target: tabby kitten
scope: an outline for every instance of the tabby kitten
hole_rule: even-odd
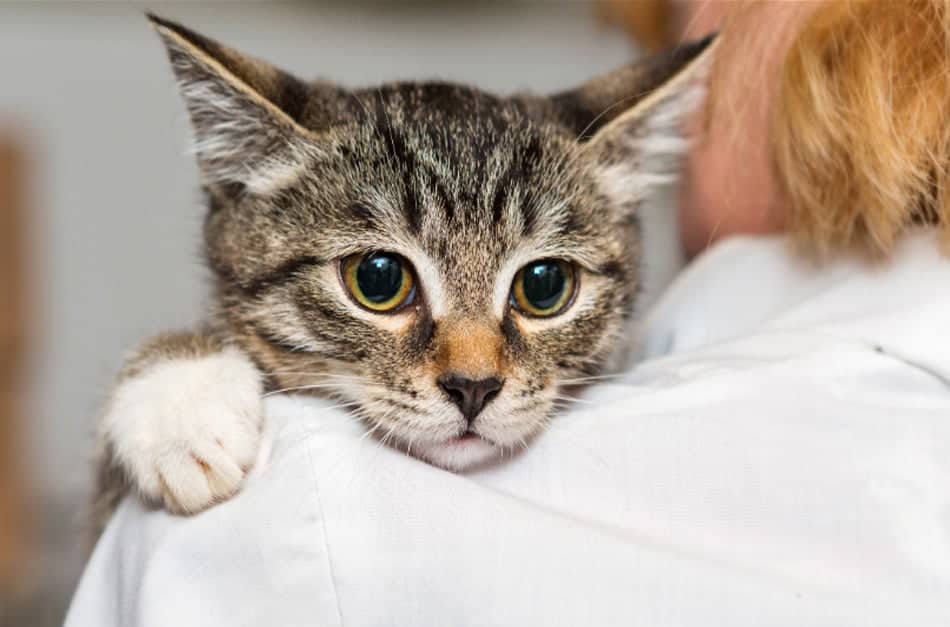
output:
[[[256,457],[263,418],[261,396],[266,389],[311,393],[339,398],[383,440],[438,466],[459,471],[526,444],[551,417],[560,388],[604,371],[623,347],[638,287],[639,245],[637,207],[668,176],[686,144],[679,131],[683,117],[698,103],[712,39],[688,44],[553,96],[498,96],[469,87],[437,82],[391,84],[353,91],[323,82],[305,82],[171,22],[150,16],[166,47],[192,121],[208,212],[204,229],[207,261],[214,275],[214,305],[205,330],[154,339],[126,364],[101,424],[99,511],[105,517],[128,487],[176,512],[196,512],[235,493]]]

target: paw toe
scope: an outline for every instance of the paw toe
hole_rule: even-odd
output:
[[[208,507],[212,503],[213,498],[207,482],[204,478],[204,474],[199,465],[191,463],[189,468],[177,468],[167,471],[159,471],[161,490],[161,499],[166,509],[175,514],[184,515],[197,513]]]

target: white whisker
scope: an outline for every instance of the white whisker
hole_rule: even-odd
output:
[[[558,383],[561,385],[572,385],[583,384],[601,381],[609,381],[618,379],[624,376],[624,373],[611,373],[609,374],[588,376],[576,378],[559,380]]]
[[[318,377],[328,379],[341,380],[364,381],[368,378],[361,376],[322,372],[310,372],[288,371],[275,370],[265,374],[266,376],[273,377],[281,375],[292,376]]]
[[[593,401],[586,399],[568,396],[555,395],[552,398],[557,401],[563,401],[569,403],[569,404],[576,403],[588,405],[593,405],[598,404]]]
[[[262,395],[264,398],[275,395],[288,392],[311,390],[312,389],[339,389],[340,384],[334,383],[328,383],[324,384],[314,384],[299,386],[292,386],[268,392]]]

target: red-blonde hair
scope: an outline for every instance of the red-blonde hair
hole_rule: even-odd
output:
[[[805,22],[785,60],[777,105],[772,116],[770,137],[776,175],[786,199],[788,227],[801,243],[821,254],[855,246],[878,255],[889,252],[900,234],[917,222],[937,223],[946,241],[950,242],[950,153],[950,17],[946,0],[851,0],[827,2]]]
[[[949,245],[950,241],[950,0],[828,0],[798,5],[806,9],[796,21],[770,110],[768,146],[774,179],[782,199],[784,225],[804,250],[822,257],[854,248],[878,256],[888,253],[902,233],[920,222],[937,225]],[[732,28],[748,21],[726,19],[721,27],[723,39],[751,39],[759,35]],[[672,31],[671,25],[652,20],[628,21],[628,28],[642,23],[652,28],[651,42]],[[765,1],[734,2],[733,14],[763,8]],[[708,105],[716,107],[717,88],[734,89],[735,85],[719,86],[714,72]],[[750,73],[760,61],[752,56],[738,61],[733,54],[729,63],[748,63]],[[641,5],[658,15],[656,4],[668,4],[667,0],[651,0]],[[628,11],[635,12],[641,2],[628,3]]]

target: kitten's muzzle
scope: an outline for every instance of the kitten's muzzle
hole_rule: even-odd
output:
[[[456,374],[447,374],[440,377],[437,381],[439,385],[447,395],[450,401],[457,405],[469,425],[488,403],[497,396],[503,384],[502,380],[495,377],[475,380]]]

